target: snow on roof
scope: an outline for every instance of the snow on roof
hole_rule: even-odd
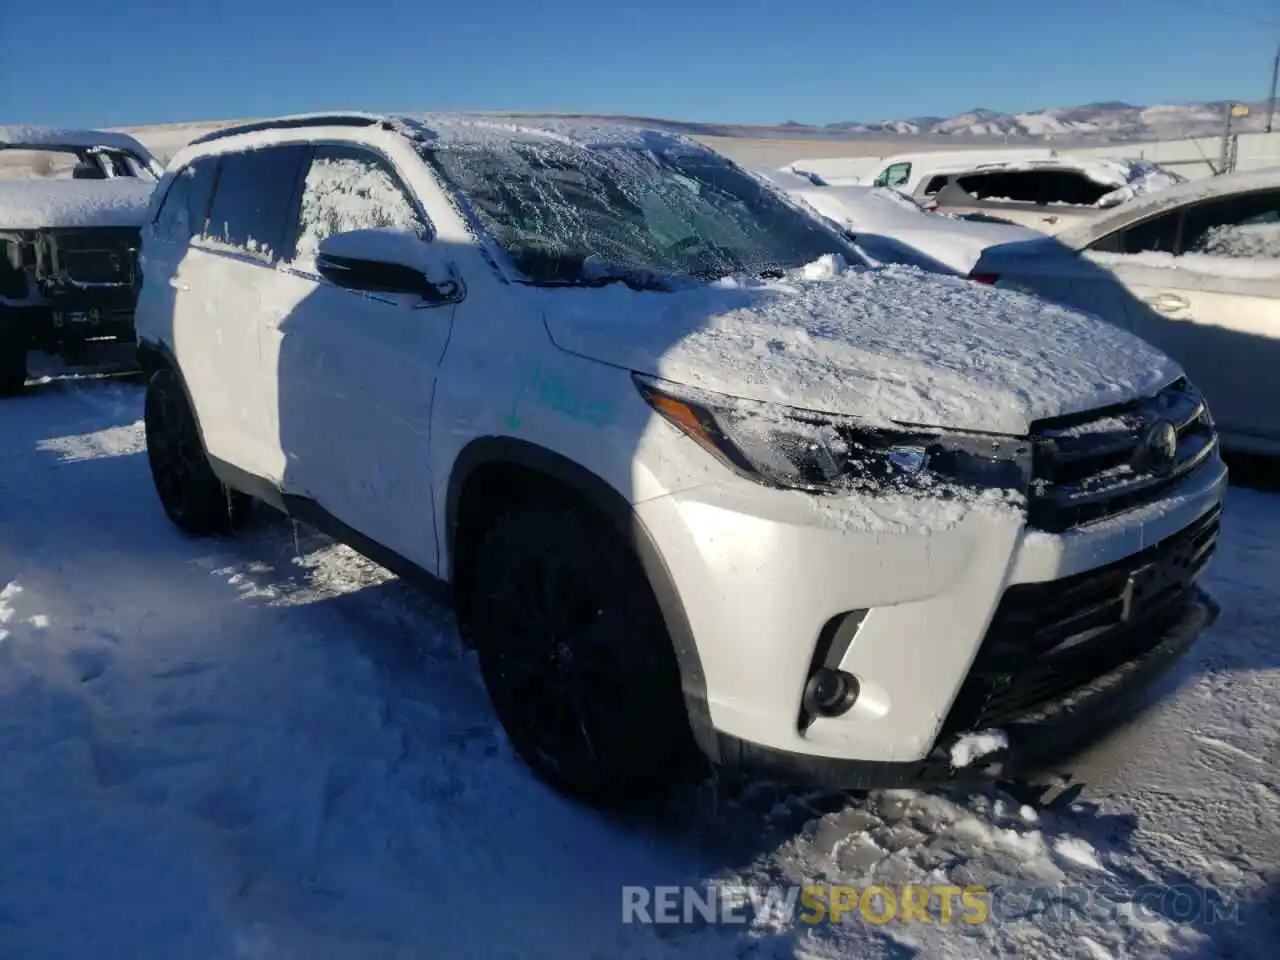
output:
[[[108,147],[134,153],[144,158],[151,156],[144,146],[132,136],[121,132],[83,129],[59,128],[25,125],[0,126],[0,148],[24,148],[28,149]]]
[[[279,132],[310,127],[377,126],[414,140],[441,145],[452,143],[494,143],[556,140],[589,148],[618,147],[659,150],[691,150],[709,153],[709,148],[683,135],[614,121],[537,115],[464,113],[386,114],[346,111],[291,115],[239,124],[213,131],[193,141],[174,158],[174,163],[185,162],[190,156],[212,151],[201,149],[228,140],[228,149],[250,147],[274,142]]]

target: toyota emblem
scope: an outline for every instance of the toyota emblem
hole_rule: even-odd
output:
[[[1143,458],[1146,469],[1159,476],[1169,473],[1177,457],[1178,439],[1176,429],[1172,423],[1166,420],[1158,420],[1148,428],[1143,443]]]

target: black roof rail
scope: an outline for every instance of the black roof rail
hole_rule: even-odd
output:
[[[199,145],[236,135],[271,130],[279,130],[321,126],[363,127],[387,124],[387,118],[375,114],[343,113],[326,114],[319,113],[282,117],[233,125],[210,132],[194,139],[187,145]]]

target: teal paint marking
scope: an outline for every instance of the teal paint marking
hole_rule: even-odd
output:
[[[518,409],[523,401],[530,401],[536,406],[553,411],[565,417],[586,422],[596,426],[602,426],[614,418],[616,410],[613,401],[587,399],[568,381],[538,365],[534,367],[529,378],[514,399],[506,420],[508,428],[516,429],[524,422]]]

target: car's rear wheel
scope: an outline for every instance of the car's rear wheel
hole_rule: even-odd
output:
[[[476,554],[471,621],[483,676],[496,712],[517,752],[536,773],[560,791],[594,805],[614,807],[648,802],[692,768],[694,750],[674,652],[649,584],[632,552],[582,510],[544,505],[519,506],[493,524]]]
[[[210,467],[197,424],[181,383],[171,370],[163,369],[153,374],[148,384],[145,403],[145,428],[148,458],[156,490],[166,514],[172,522],[186,533],[197,536],[229,533],[243,525],[251,509],[252,499],[244,493],[232,490],[221,483]]]

